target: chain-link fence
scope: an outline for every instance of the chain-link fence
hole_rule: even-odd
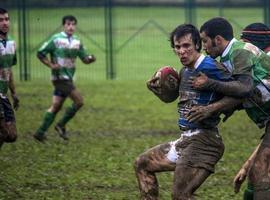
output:
[[[215,16],[223,16],[229,19],[234,27],[236,38],[241,29],[248,24],[254,22],[268,22],[269,5],[268,1],[255,1],[251,0],[247,1],[201,0],[151,0],[147,1],[137,0],[91,0],[68,0],[64,1],[56,0],[3,0],[2,6],[6,7],[9,11],[11,19],[11,29],[10,33],[17,40],[18,54],[18,66],[13,69],[20,80],[49,79],[50,71],[36,57],[36,53],[39,47],[53,34],[62,30],[61,20],[64,15],[71,14],[75,16],[78,20],[78,24],[76,34],[80,36],[87,49],[97,57],[97,62],[89,66],[83,64],[78,59],[76,77],[83,79],[146,79],[159,67],[166,65],[179,66],[179,62],[173,54],[168,40],[170,32],[178,25],[185,22],[190,22],[199,26],[208,19]]]

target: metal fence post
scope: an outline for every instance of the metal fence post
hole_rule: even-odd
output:
[[[26,12],[26,4],[25,0],[18,0],[18,12],[19,36],[19,52],[20,76],[20,80],[24,80],[25,81],[30,79],[29,67],[28,56],[28,47],[27,49],[28,44],[27,37]]]
[[[196,7],[195,9],[196,4],[196,0],[185,0],[185,17],[186,22],[191,23],[194,25],[196,25]]]
[[[115,77],[115,72],[113,58],[113,39],[112,20],[112,0],[106,0],[105,7],[105,35],[106,51],[106,78],[109,79],[114,79]]]
[[[269,0],[264,0],[264,23],[269,26],[270,26],[270,4]]]

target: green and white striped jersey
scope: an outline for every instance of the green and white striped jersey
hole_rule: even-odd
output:
[[[44,43],[40,49],[39,48],[38,53],[40,53],[44,55],[50,54],[52,62],[61,66],[61,68],[56,70],[52,70],[52,80],[72,80],[75,72],[75,62],[78,55],[80,59],[84,59],[85,57],[89,55],[86,51],[81,41],[78,36],[74,35],[70,37],[64,32],[60,32],[52,36],[48,41]]]
[[[7,39],[1,39],[0,37],[0,93],[4,95],[6,94],[8,90],[8,86],[10,79],[12,67],[14,64],[15,66],[17,62],[16,55],[16,44],[14,40],[10,37],[8,35]]]
[[[269,80],[270,64],[270,56],[269,56],[257,47],[252,44],[240,41],[233,39],[228,45],[222,55],[220,61],[231,71],[233,75],[242,74],[247,74],[252,75],[254,81],[254,85],[260,92],[260,104],[252,100],[254,99],[248,99],[243,105],[247,113],[252,120],[260,127],[264,127],[265,123],[270,119],[270,84]]]

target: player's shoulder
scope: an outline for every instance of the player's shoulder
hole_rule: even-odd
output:
[[[212,58],[209,56],[205,56],[200,65],[200,68],[207,69],[211,69],[216,67],[216,60]]]

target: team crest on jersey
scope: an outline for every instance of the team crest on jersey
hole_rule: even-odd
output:
[[[254,55],[259,56],[261,53],[260,49],[254,45],[250,43],[246,43],[244,46],[244,50],[245,49],[253,53]]]

